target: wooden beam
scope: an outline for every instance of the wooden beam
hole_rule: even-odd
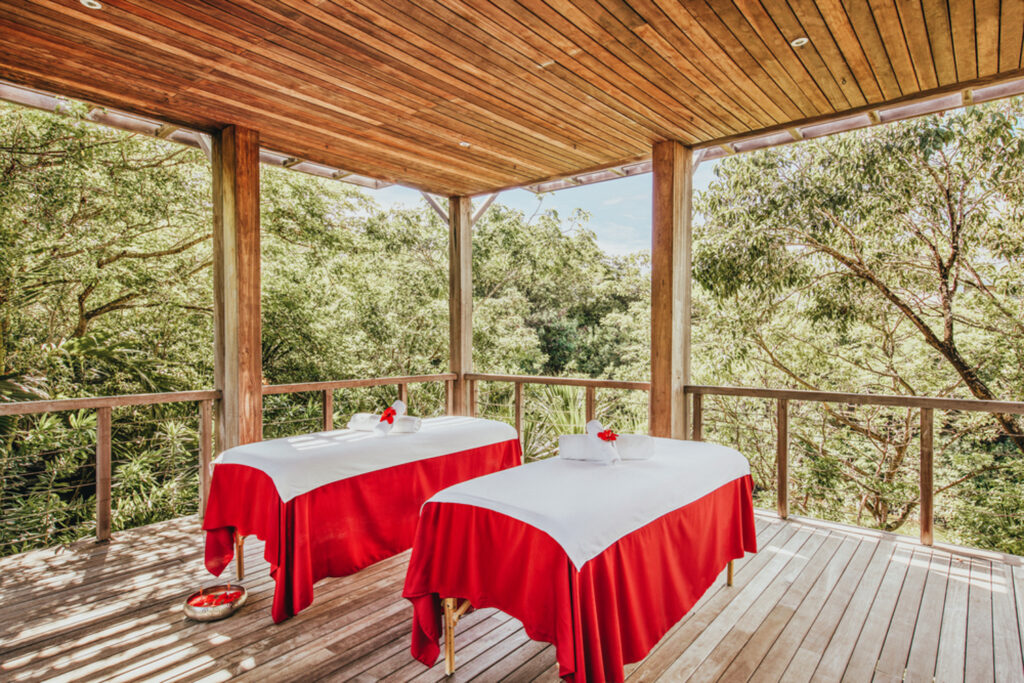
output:
[[[431,194],[424,191],[421,194],[428,204],[440,218],[444,222],[450,222],[449,213],[444,210],[444,209]]]
[[[474,211],[472,217],[471,222],[474,226],[485,213],[487,210],[496,199],[500,193],[495,192],[489,195],[479,208]]]
[[[449,302],[450,371],[459,376],[453,383],[452,412],[456,415],[468,415],[470,409],[469,382],[464,375],[472,371],[472,264],[471,251],[472,229],[470,210],[470,201],[468,197],[455,196],[449,199]]]
[[[179,129],[179,127],[171,124],[163,124],[156,132],[156,137],[165,139],[173,133]]]
[[[651,384],[649,409],[650,433],[655,436],[684,439],[687,435],[689,418],[685,406],[684,386],[689,383],[690,364],[691,256],[692,167],[693,149],[674,141],[656,143],[653,148],[652,279],[651,302]]]
[[[223,399],[217,403],[217,451],[260,440],[262,436],[262,377],[260,293],[259,137],[257,131],[229,126],[213,136],[214,274],[215,381]]]

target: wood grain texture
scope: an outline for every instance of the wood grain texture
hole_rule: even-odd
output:
[[[457,376],[453,383],[452,410],[455,415],[470,415],[470,381],[465,376],[472,371],[472,319],[473,301],[472,278],[472,236],[471,203],[468,197],[453,197],[449,201],[449,370]]]
[[[687,436],[689,418],[685,403],[684,386],[689,383],[690,364],[691,270],[692,248],[692,194],[693,154],[691,149],[677,142],[656,143],[653,149],[651,287],[651,383],[649,407],[651,436],[683,439]]]
[[[5,4],[0,20],[0,79],[210,133],[232,125],[256,131],[267,148],[292,157],[449,196],[470,196],[648,157],[652,143],[674,139],[689,145],[712,144],[759,131],[929,93],[976,79],[1020,75],[1024,0],[803,0],[756,2],[745,0],[605,0],[493,2],[489,0],[255,0],[192,2],[181,0],[117,0],[96,11],[64,0],[32,0]],[[804,35],[811,43],[796,49],[789,42]]]
[[[262,436],[262,345],[261,334],[259,134],[252,130],[230,126],[213,136],[214,272],[215,385],[223,398],[217,405],[217,451],[260,440]]]
[[[80,543],[0,559],[0,675],[6,681],[69,681],[198,680],[283,681],[337,680],[440,683],[445,680],[443,659],[429,668],[412,659],[408,650],[411,607],[400,595],[409,554],[403,553],[350,576],[317,582],[315,603],[297,617],[274,626],[269,616],[273,587],[262,543],[251,537],[246,545],[248,605],[226,621],[203,624],[182,617],[182,600],[197,586],[214,582],[203,566],[202,535],[197,517],[190,517],[114,534],[109,544]],[[906,665],[906,680],[962,680],[968,670],[973,680],[1019,681],[1021,643],[1017,615],[1023,608],[1019,588],[1022,557],[979,561],[975,553],[921,547],[906,537],[869,533],[835,524],[778,520],[772,512],[756,512],[759,552],[736,562],[735,587],[725,588],[725,573],[641,663],[627,667],[627,681],[740,680],[834,680],[866,681]],[[515,619],[490,608],[462,615],[454,635],[458,681],[558,681],[553,647],[529,639]],[[979,657],[978,665],[965,662],[968,640]]]

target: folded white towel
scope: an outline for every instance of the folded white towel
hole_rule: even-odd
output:
[[[559,440],[559,457],[570,460],[577,460],[608,464],[613,464],[621,460],[612,442],[603,441],[595,436],[588,434],[576,434],[574,435],[560,435]]]
[[[372,413],[355,413],[350,419],[347,425],[348,429],[356,431],[361,431],[372,432],[380,420],[380,416]]]
[[[383,435],[392,431],[399,420],[405,416],[407,409],[406,404],[399,399],[390,406],[395,412],[392,422],[382,421],[382,415],[370,413],[356,413],[348,422],[348,428],[355,431],[371,431]],[[419,430],[419,421],[414,425],[406,422],[402,433],[412,433]],[[420,418],[410,418],[418,420]]]
[[[409,434],[418,432],[422,424],[422,419],[418,417],[414,417],[406,415],[396,417],[390,433],[393,434]]]
[[[647,460],[654,456],[654,442],[653,438],[647,435],[639,434],[620,434],[615,442],[618,453],[622,460]]]

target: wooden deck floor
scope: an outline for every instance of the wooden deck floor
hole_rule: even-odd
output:
[[[890,535],[803,520],[783,522],[769,514],[758,514],[760,552],[737,563],[736,586],[727,589],[720,580],[643,662],[630,667],[628,681],[899,681],[1024,681],[1021,634],[1024,623],[1024,569],[1019,558],[954,549],[927,549]],[[314,606],[280,626],[269,621],[270,584],[260,542],[247,542],[249,604],[230,620],[201,625],[184,619],[180,603],[194,586],[210,582],[202,566],[201,541],[194,518],[122,533],[107,547],[85,542],[63,550],[40,551],[0,560],[0,680],[252,680],[264,683],[295,680],[434,681],[445,678],[438,666],[428,669],[408,656],[410,608],[399,596],[408,555],[403,554],[349,577],[320,582]],[[464,617],[457,636],[458,681],[556,681],[553,648],[528,640],[516,621],[494,610],[481,610]]]

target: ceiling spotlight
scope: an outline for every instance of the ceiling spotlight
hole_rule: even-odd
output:
[[[461,141],[458,143],[460,147],[467,148],[471,147],[471,143],[467,141]]]
[[[80,0],[80,4],[89,9],[96,10],[102,9],[101,3],[97,0]]]
[[[790,42],[790,45],[795,48],[798,48],[806,45],[809,43],[809,39],[806,37],[797,37]]]

